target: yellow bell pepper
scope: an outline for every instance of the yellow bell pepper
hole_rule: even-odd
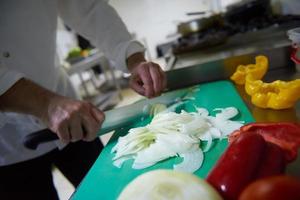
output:
[[[295,79],[297,80],[287,82],[278,80],[271,83],[266,83],[261,80],[265,74],[268,68],[268,61],[267,57],[263,56],[256,56],[256,64],[242,65],[238,66],[236,71],[230,78],[237,84],[241,85],[245,84],[245,89],[247,94],[251,96],[251,100],[254,105],[261,108],[284,109],[293,107],[296,102],[300,97],[300,79]]]
[[[296,102],[300,97],[300,79],[295,80],[287,82],[278,80],[270,83],[265,83],[260,80],[256,80],[249,74],[246,79],[245,89],[247,93],[251,96],[251,100],[253,104],[261,108],[284,109],[293,107]]]
[[[230,77],[232,81],[233,81],[237,84],[241,85],[245,84],[246,76],[250,73],[255,80],[259,80],[262,79],[266,72],[268,68],[268,61],[267,57],[263,56],[258,56],[254,59],[256,59],[256,64],[243,65],[239,65],[237,68],[235,73]]]

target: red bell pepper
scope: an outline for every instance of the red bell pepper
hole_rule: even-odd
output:
[[[286,165],[285,159],[284,156],[284,151],[278,146],[272,143],[267,142],[267,147],[265,150],[263,158],[260,162],[260,166],[257,172],[255,179],[258,179],[276,175],[280,175],[284,173]]]
[[[225,200],[237,200],[240,194],[247,185],[256,180],[265,177],[283,174],[285,167],[284,151],[276,145],[265,141],[261,135],[250,131],[246,131],[233,141],[232,142],[223,154],[207,177],[207,181],[218,191]]]
[[[285,152],[285,158],[287,162],[290,162],[296,159],[297,155],[298,148],[300,147],[300,124],[298,123],[282,122],[280,123],[251,123],[241,127],[240,130],[238,130],[234,132],[230,135],[229,140],[230,143],[236,139],[239,135],[247,131],[249,131],[254,132],[263,136],[266,141],[273,143],[277,145],[282,148]]]
[[[248,132],[243,134],[234,141],[232,143],[223,154],[215,166],[209,174],[206,180],[218,191],[225,200],[236,200],[244,188],[253,180],[256,175],[257,171],[259,167],[259,163],[263,158],[264,151],[267,145],[263,137],[257,134]]]

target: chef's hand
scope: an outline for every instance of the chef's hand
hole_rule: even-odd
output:
[[[91,141],[96,138],[96,134],[104,120],[104,114],[94,106],[90,103],[82,101],[75,100],[68,98],[60,96],[54,96],[49,102],[45,116],[43,118],[46,123],[51,130],[55,132],[58,136],[64,143],[75,142],[81,140],[87,141]]]
[[[155,97],[160,95],[166,87],[166,76],[164,72],[158,64],[151,62],[147,62],[144,57],[142,53],[136,53],[128,58],[127,60],[128,68],[131,73],[130,81],[129,82],[130,87],[136,91],[138,93],[149,98]]]
[[[98,131],[104,120],[104,114],[90,103],[71,99],[57,94],[50,91],[27,79],[22,78],[13,85],[10,89],[0,96],[0,111],[9,112],[13,112],[33,115],[42,120],[52,131],[56,133],[61,140],[66,143],[80,140],[89,141],[95,139],[97,131]]]

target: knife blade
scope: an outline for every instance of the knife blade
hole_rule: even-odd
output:
[[[176,103],[178,99],[182,98],[187,95],[188,91],[187,89],[181,89],[162,94],[161,96],[151,99],[144,99],[130,105],[103,112],[105,115],[105,119],[100,129],[97,133],[97,136],[100,136],[104,134],[119,128],[127,126],[131,124],[136,120],[146,116],[149,116],[152,106],[159,103],[169,106],[174,103]],[[59,139],[56,133],[55,133],[49,129],[43,129],[25,136],[23,140],[23,145],[29,149],[36,149],[39,145],[43,143],[48,142]]]

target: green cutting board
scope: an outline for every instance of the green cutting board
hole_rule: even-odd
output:
[[[125,186],[137,176],[148,171],[156,169],[172,169],[173,164],[181,162],[180,157],[173,158],[160,162],[153,166],[142,170],[135,170],[131,168],[132,161],[126,161],[120,169],[112,165],[113,154],[111,152],[112,147],[116,144],[118,136],[126,134],[129,128],[140,126],[149,123],[151,119],[145,119],[147,120],[135,122],[132,127],[125,127],[117,131],[102,152],[84,179],[71,198],[73,200],[115,200]],[[218,108],[223,108],[232,106],[236,107],[240,111],[239,115],[234,118],[234,120],[244,121],[246,123],[255,121],[254,120],[251,114],[231,82],[227,81],[217,81],[219,82],[214,82],[202,84],[194,86],[200,90],[192,90],[195,91],[191,94],[195,99],[188,100],[188,103],[184,104],[183,109],[187,111],[194,111],[194,107],[193,104],[199,107],[205,107],[213,115],[213,109]],[[204,161],[202,167],[194,173],[200,177],[205,178],[220,156],[224,151],[228,144],[226,139],[221,140],[215,140],[213,146],[208,152],[204,153]]]

